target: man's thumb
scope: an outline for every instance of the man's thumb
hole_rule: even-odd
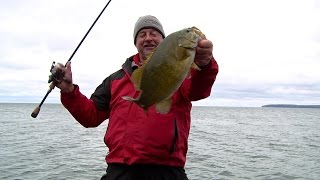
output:
[[[66,64],[66,69],[70,70],[71,72],[71,61],[68,61]]]

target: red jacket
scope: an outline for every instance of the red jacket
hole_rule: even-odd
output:
[[[105,79],[96,89],[89,99],[82,94],[77,85],[73,93],[61,93],[61,102],[77,121],[85,127],[96,127],[109,118],[108,127],[104,139],[105,143],[110,150],[106,158],[107,163],[142,164],[154,164],[184,167],[185,163],[188,146],[188,139],[190,127],[190,114],[192,105],[191,101],[203,99],[209,96],[218,71],[218,65],[214,59],[207,65],[202,67],[201,71],[191,70],[191,78],[187,78],[173,96],[173,103],[170,111],[166,114],[162,114],[156,113],[153,105],[149,108],[148,113],[134,103],[124,100],[123,96],[137,97],[138,93],[135,90],[130,78],[135,60],[138,58],[138,54],[127,59],[122,68]]]

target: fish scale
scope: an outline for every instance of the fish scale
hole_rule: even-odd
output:
[[[172,102],[172,95],[175,93],[187,76],[191,68],[201,69],[194,64],[195,53],[198,42],[203,35],[199,29],[195,27],[190,28],[186,28],[168,35],[149,56],[142,66],[134,71],[131,77],[137,91],[141,91],[139,97],[135,99],[135,98],[127,96],[122,97],[126,100],[132,101],[141,107],[146,110],[153,105],[155,105],[156,111],[163,114],[168,113],[170,110]]]

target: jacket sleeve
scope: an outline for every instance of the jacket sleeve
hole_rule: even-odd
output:
[[[89,99],[84,95],[80,92],[79,88],[76,84],[75,86],[75,90],[73,92],[65,93],[61,93],[61,101],[64,106],[79,123],[85,127],[95,127],[99,126],[102,122],[108,118],[109,118],[109,110],[108,106],[105,106],[105,108],[100,108],[98,107],[93,99]],[[98,86],[95,92],[99,91],[100,92],[101,92],[105,89],[102,84]],[[110,102],[106,102],[107,105]]]
[[[214,58],[212,58],[209,64],[206,65],[202,67],[200,71],[199,70],[191,69],[190,77],[185,80],[180,88],[180,90],[185,98],[189,100],[190,101],[195,101],[200,100],[206,98],[210,96],[212,87],[214,83],[219,70],[218,65]]]

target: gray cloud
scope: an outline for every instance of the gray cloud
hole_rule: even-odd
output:
[[[205,30],[207,37],[214,41],[215,56],[220,65],[220,72],[214,86],[212,95],[201,103],[213,105],[258,106],[268,103],[288,102],[305,104],[320,102],[320,74],[318,70],[320,54],[320,46],[319,21],[315,16],[319,14],[309,1],[304,2],[292,1],[282,1],[276,5],[268,1],[261,3],[255,2],[247,8],[245,2],[233,1],[238,6],[233,6],[223,1],[217,1],[213,7],[205,7],[202,13],[196,13],[199,9],[195,9],[195,16],[186,18],[183,13],[175,13],[174,17],[185,25],[198,25]],[[52,60],[65,62],[76,47],[101,9],[105,2],[74,0],[66,1],[12,0],[10,1],[2,1],[0,7],[0,54],[0,70],[2,74],[0,78],[0,102],[37,102],[41,100],[48,88],[47,79]],[[131,28],[140,13],[149,13],[149,10],[139,6],[135,6],[135,11],[127,15],[122,12],[133,10],[124,6],[122,1],[113,1],[107,12],[95,27],[82,47],[82,51],[78,52],[74,70],[74,76],[81,87],[82,91],[90,95],[103,78],[113,72],[110,67],[119,62],[120,67],[124,58],[136,52],[127,48],[132,46]],[[163,10],[167,5],[159,3],[159,8],[151,10],[162,20],[167,30],[178,30],[177,22],[170,19],[173,15],[169,11],[163,14]],[[59,102],[59,93],[56,89],[48,98],[47,102]],[[135,2],[127,1],[125,5],[130,7]],[[210,15],[210,24],[204,15]],[[194,6],[186,4],[186,8]]]
[[[283,103],[306,104],[319,104],[320,100],[320,84],[292,84],[289,83],[285,84],[241,84],[243,85],[235,84],[215,84],[213,90],[211,100],[215,101],[218,99],[222,99],[232,101],[237,101],[239,106],[240,103],[244,105],[247,103],[251,106],[259,106],[264,104],[273,103]],[[250,104],[250,101],[254,101],[254,103],[255,104]],[[227,103],[222,105],[228,105]],[[256,101],[259,101],[259,103],[255,102]]]

